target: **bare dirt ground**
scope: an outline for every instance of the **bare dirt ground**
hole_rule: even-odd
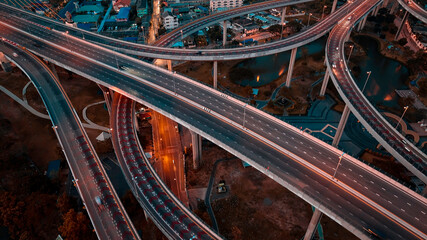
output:
[[[62,153],[57,147],[59,146],[51,124],[50,120],[40,118],[31,114],[27,110],[3,93],[0,93],[0,117],[9,121],[11,125],[10,126],[15,144],[21,145],[34,163],[42,170],[47,170],[48,163],[50,161],[63,158]],[[15,68],[12,73],[0,72],[0,84],[18,96],[22,98],[22,89],[28,81],[28,79],[19,69]],[[37,94],[37,97],[27,96],[27,100],[31,101],[31,105],[37,109],[43,109],[41,99]]]
[[[203,164],[201,168],[195,171],[190,168],[187,169],[188,188],[206,187],[208,183],[214,162],[219,159],[228,159],[218,164],[213,191],[221,179],[225,180],[229,193],[227,197],[212,201],[212,206],[218,223],[220,234],[229,239],[302,239],[312,214],[311,206],[286,189],[252,167],[244,168],[241,161],[208,141],[203,141]],[[330,239],[357,239],[353,235],[333,221],[328,221],[325,217],[324,231],[326,235],[337,236]],[[211,222],[203,203],[194,211],[207,223]],[[186,165],[190,166],[192,159],[189,153]]]
[[[97,84],[78,75],[58,67],[56,69],[61,83],[81,120],[83,122],[82,110],[89,104],[99,102],[105,100]],[[102,104],[88,108],[87,114],[88,118],[92,120],[95,123],[102,126],[109,127],[109,115],[107,110],[105,110]],[[86,129],[86,131],[92,143],[98,154],[106,153],[112,151],[112,146],[111,141],[98,142],[96,138],[101,132],[100,130]]]

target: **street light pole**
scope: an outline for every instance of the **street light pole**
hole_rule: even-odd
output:
[[[70,44],[68,37],[68,33],[70,32],[66,31],[65,33],[68,44],[69,46]]]
[[[174,89],[175,95],[177,95],[176,90],[176,84],[175,79],[176,71],[174,71],[173,74],[173,79]]]
[[[409,107],[410,106],[405,106],[404,109],[404,111],[399,120],[395,128],[397,129],[406,112]]]
[[[336,168],[334,173],[332,177],[333,178],[335,178],[335,176],[339,167],[344,154],[344,153],[339,157],[339,161]]]
[[[308,27],[310,22],[310,18],[312,14],[313,13],[309,13],[309,16],[307,26]]]
[[[366,79],[363,87],[361,93],[362,91],[362,95],[363,93],[365,88],[370,77],[371,73],[371,71],[368,71],[367,73],[368,75]]]
[[[353,51],[354,45],[350,45],[350,51],[347,61],[348,64],[350,58]]]
[[[244,111],[243,120],[243,128],[245,128],[245,112],[247,104],[246,103],[243,107]]]
[[[321,20],[323,20],[324,16],[324,12],[327,7],[327,5],[324,5],[322,12]]]

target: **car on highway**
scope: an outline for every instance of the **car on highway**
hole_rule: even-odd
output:
[[[333,62],[332,64],[332,68],[336,68],[337,67],[335,63]]]
[[[101,199],[100,196],[96,196],[95,199],[95,201],[98,207],[98,210],[101,211],[105,210],[105,208]]]
[[[11,54],[15,57],[18,57],[18,54],[15,52],[14,52]]]
[[[119,65],[118,67],[120,70],[124,70],[125,71],[129,69],[129,68],[123,65]]]

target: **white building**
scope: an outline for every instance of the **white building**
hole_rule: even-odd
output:
[[[210,0],[210,7],[211,11],[215,11],[219,8],[226,8],[230,9],[232,8],[241,7],[243,4],[243,0]]]
[[[174,29],[178,27],[178,18],[171,13],[167,11],[164,11],[162,15],[162,21],[164,26],[166,30]]]

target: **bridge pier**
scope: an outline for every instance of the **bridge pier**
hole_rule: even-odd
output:
[[[335,147],[339,145],[338,144],[342,136],[343,131],[349,116],[350,112],[350,110],[348,106],[346,105],[343,112],[340,120],[339,123],[337,130],[332,143],[332,147],[333,145]]]
[[[326,90],[329,80],[329,71],[327,68],[324,76],[324,79],[322,83],[321,89],[319,95],[319,96],[323,97],[325,94]]]
[[[377,16],[378,12],[381,7],[379,4],[374,10],[374,16]]]
[[[366,23],[367,19],[367,16],[366,16],[359,22],[357,31],[361,31],[364,27]]]
[[[192,144],[193,162],[193,169],[198,169],[200,165],[202,157],[202,140],[200,135],[190,130],[191,135],[192,139]]]
[[[318,208],[316,208],[313,214],[311,219],[304,237],[304,240],[311,240],[314,235],[316,232],[317,227],[323,214]]]
[[[216,61],[214,61],[213,66],[213,88],[216,89],[217,89],[217,85],[218,71],[218,62]]]
[[[405,23],[407,19],[409,14],[408,11],[405,11],[405,13],[401,23],[395,36],[394,40],[398,40],[398,38]]]
[[[172,72],[173,71],[172,64],[172,60],[167,60],[168,70]]]
[[[389,0],[384,0],[382,6],[383,7],[387,7],[387,6],[389,2]]]
[[[3,70],[3,71],[8,72],[10,72],[12,69],[10,62],[1,51],[0,53],[0,64]]]
[[[331,11],[331,15],[336,9],[337,3],[337,0],[334,0]]]
[[[289,65],[286,81],[286,87],[290,87],[291,80],[292,76],[293,70],[294,65],[297,51],[297,48],[293,48],[291,53]]]
[[[113,90],[110,89],[99,84],[97,84],[100,89],[102,90],[108,111],[110,113],[111,113],[112,107],[113,98],[114,94]]]
[[[281,21],[281,32],[280,39],[282,39],[283,35],[283,29],[285,18],[287,7],[283,7],[285,8],[282,8]]]
[[[223,46],[224,48],[226,43],[227,37],[227,25],[226,21],[223,21]]]
[[[399,4],[397,1],[398,0],[395,0],[391,8],[390,13],[390,14],[394,14],[395,10],[398,8]]]

